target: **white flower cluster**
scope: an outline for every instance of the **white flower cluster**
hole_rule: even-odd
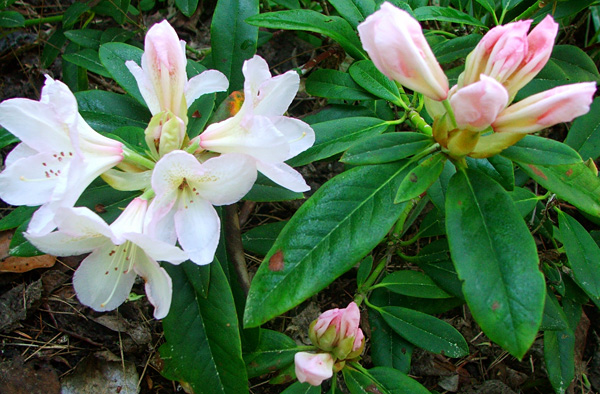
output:
[[[219,71],[209,70],[187,80],[185,46],[168,22],[164,21],[153,26],[147,33],[141,67],[133,61],[126,62],[153,117],[144,134],[149,149],[145,156],[130,150],[122,143],[99,134],[91,128],[79,114],[75,97],[65,84],[47,77],[40,101],[18,98],[0,102],[0,124],[22,141],[6,158],[4,171],[0,175],[0,197],[11,205],[41,206],[34,214],[25,235],[29,241],[44,252],[60,256],[77,255],[90,252],[75,273],[73,283],[80,302],[98,311],[112,310],[125,301],[138,274],[145,280],[148,299],[155,306],[154,317],[159,319],[167,316],[172,296],[171,278],[156,261],[164,261],[175,264],[188,260],[200,265],[212,263],[219,239],[220,221],[214,206],[231,204],[240,200],[252,187],[259,171],[283,187],[299,192],[309,189],[301,175],[284,162],[312,146],[315,139],[313,129],[300,120],[284,116],[299,88],[299,76],[294,70],[272,78],[265,60],[256,56],[244,63],[243,72],[245,78],[243,103],[232,117],[208,126],[202,134],[190,141],[186,133],[188,107],[203,94],[228,90],[228,79]],[[141,195],[133,200],[110,226],[89,208],[73,207],[83,192],[98,175],[118,190],[139,190]]]

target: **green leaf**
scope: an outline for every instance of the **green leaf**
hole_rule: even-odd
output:
[[[419,21],[426,21],[431,20],[448,22],[476,26],[485,28],[486,26],[482,22],[463,12],[449,7],[433,6],[426,6],[424,7],[420,7],[414,10],[415,18]]]
[[[256,181],[252,188],[243,198],[245,200],[260,202],[282,201],[303,199],[304,195],[301,193],[291,191],[275,183],[260,173],[259,173]]]
[[[448,184],[451,178],[456,171],[455,167],[451,163],[450,161],[447,161],[441,174],[439,178],[430,187],[427,191],[427,195],[428,195],[432,202],[440,212],[444,212],[445,203],[447,191]]]
[[[512,162],[508,159],[500,155],[496,155],[486,159],[474,159],[467,157],[466,161],[469,168],[477,170],[485,174],[499,183],[507,190],[513,190],[515,181],[514,176],[514,171]]]
[[[23,15],[16,11],[0,11],[0,27],[4,28],[8,28],[23,27],[25,22]]]
[[[188,260],[180,265],[183,269],[188,279],[194,288],[197,293],[204,298],[207,298],[210,282],[210,269],[211,265],[206,265],[200,266]]]
[[[40,62],[43,68],[48,68],[53,62],[59,54],[62,48],[66,42],[66,37],[64,34],[63,29],[57,28],[54,32],[48,39],[45,45],[41,55]]]
[[[257,348],[251,353],[243,355],[247,370],[248,378],[252,378],[282,369],[294,362],[294,355],[299,351],[309,349],[311,347],[302,348],[298,348],[294,340],[286,335],[279,332],[265,329],[260,329],[260,339]]]
[[[263,256],[265,256],[271,248],[282,229],[287,223],[287,221],[281,221],[277,222],[264,224],[253,228],[241,235],[244,249],[256,254]]]
[[[84,68],[95,73],[105,77],[109,77],[111,76],[103,65],[100,61],[99,56],[97,51],[90,49],[84,49],[75,53],[67,54],[63,54],[63,59],[74,64]]]
[[[285,8],[290,9],[300,9],[301,7],[299,0],[273,0],[273,2]]]
[[[302,9],[300,10],[291,10],[267,13],[255,16],[246,21],[251,24],[262,27],[276,29],[294,30],[309,31],[321,34],[331,38],[340,44],[349,55],[358,60],[367,59],[367,55],[364,51],[356,33],[350,24],[345,20],[339,17],[333,16],[327,16],[312,10]]]
[[[360,288],[364,283],[367,279],[369,275],[371,272],[373,265],[373,257],[369,255],[369,256],[366,257],[360,262],[359,267],[357,273],[357,287]]]
[[[321,394],[321,386],[313,386],[307,382],[303,383],[295,382],[283,391],[281,394]]]
[[[544,331],[544,359],[548,377],[556,393],[564,394],[575,376],[574,359],[575,335],[570,329],[562,331]]]
[[[494,14],[495,6],[495,1],[493,0],[476,0],[481,6],[487,10],[490,14]]]
[[[523,218],[524,217],[530,214],[533,210],[539,200],[536,195],[526,188],[516,187],[514,190],[509,192],[509,194],[513,200],[517,209]]]
[[[124,43],[116,42],[111,42],[102,45],[99,50],[99,57],[101,62],[117,83],[130,94],[140,103],[145,106],[146,104],[140,92],[136,81],[134,77],[126,66],[124,62],[131,60],[139,64],[144,50]]]
[[[424,193],[439,177],[444,167],[447,157],[447,156],[440,152],[419,163],[416,167],[415,166],[401,183],[398,190],[394,202],[398,203],[412,199],[417,197]]]
[[[569,264],[575,281],[596,304],[600,306],[600,249],[593,239],[581,224],[575,219],[559,210],[558,216],[560,233],[562,237],[562,241],[567,255]]]
[[[85,48],[97,50],[99,49],[101,43],[100,38],[103,32],[99,30],[89,29],[81,29],[79,30],[69,30],[64,32],[64,35],[71,41]]]
[[[242,88],[244,80],[242,73],[242,66],[244,61],[251,58],[255,54],[258,37],[258,28],[250,25],[247,19],[259,13],[259,0],[240,1],[236,0],[219,0],[213,15],[210,32],[211,33],[212,61],[215,68],[225,74],[229,81],[229,88],[227,94],[231,92]],[[218,102],[222,101],[226,94],[220,92]]]
[[[335,70],[329,69],[317,69],[306,79],[306,89],[309,94],[315,96],[347,100],[351,101],[358,100],[375,100],[376,97],[365,90],[353,80],[350,74]]]
[[[344,151],[354,145],[361,145],[366,139],[383,132],[388,126],[386,121],[377,118],[365,117],[350,117],[313,124],[311,126],[315,132],[316,140],[312,147],[289,160],[288,164],[295,166],[305,165],[311,162],[327,158]]]
[[[191,17],[196,10],[198,6],[198,0],[175,0],[175,4],[180,11],[187,17]]]
[[[588,113],[583,116],[577,118],[573,123],[564,142],[579,152],[583,159],[591,158],[595,160],[600,157],[600,98],[596,98],[593,102]]]
[[[436,285],[433,280],[423,273],[418,271],[408,270],[403,270],[394,272],[388,275],[378,284],[373,287],[384,287],[395,293],[414,297],[438,299],[452,297]]]
[[[390,326],[386,323],[378,312],[370,310],[368,315],[371,332],[370,344],[371,348],[371,357],[374,365],[377,366],[394,368],[404,373],[409,373],[414,346],[395,333]]]
[[[430,392],[418,382],[405,374],[393,368],[381,367],[375,367],[368,371],[374,379],[378,382],[392,394],[429,394]]]
[[[118,191],[107,184],[99,178],[91,184],[82,194],[75,205],[86,207],[96,213],[108,223],[112,223],[118,217],[133,198],[140,194],[139,192],[130,192]]]
[[[164,267],[172,279],[174,292],[169,314],[162,320],[166,343],[160,347],[160,355],[165,364],[162,373],[168,378],[188,383],[196,393],[213,392],[237,394],[248,393],[246,369],[241,355],[241,343],[233,297],[227,281],[219,262],[215,261],[211,266],[208,296],[204,299],[196,290],[181,267],[166,264]]]
[[[367,394],[371,393],[386,394],[391,394],[370,376],[362,372],[352,368],[344,368],[342,371],[343,377],[346,385],[351,394]]]
[[[441,42],[432,46],[432,50],[437,60],[441,64],[445,64],[453,62],[460,59],[465,59],[470,52],[474,49],[483,36],[479,34],[471,34],[469,35],[455,38]]]
[[[75,93],[77,100],[80,113],[89,124],[93,128],[97,131],[110,133],[121,127],[128,126],[138,127],[145,129],[150,119],[150,114],[147,109],[132,98],[128,96],[107,91],[97,90],[90,90]]]
[[[248,298],[244,319],[246,327],[254,327],[288,310],[324,288],[336,278],[347,271],[371,251],[385,236],[404,209],[404,204],[393,204],[392,197],[400,181],[407,174],[403,164],[390,164],[354,168],[333,178],[323,185],[309,200],[304,203],[284,228],[253,279]]]
[[[90,10],[90,7],[86,3],[82,2],[75,2],[70,5],[64,13],[64,16],[62,22],[64,29],[71,29],[77,21],[81,15]]]
[[[569,327],[566,315],[565,314],[558,302],[555,295],[552,292],[548,291],[546,297],[543,316],[542,324],[540,328],[541,331],[563,331],[568,329]]]
[[[349,69],[349,73],[353,80],[364,89],[375,96],[394,103],[402,102],[398,88],[395,83],[377,69],[372,61],[368,60],[363,60],[353,63]]]
[[[330,2],[336,10],[345,20],[349,22],[352,27],[356,29],[359,23],[363,22],[367,17],[375,11],[376,5],[374,0],[330,0]]]
[[[36,206],[32,207],[28,206],[19,206],[13,210],[5,216],[0,219],[0,231],[3,231],[19,227],[21,225],[26,222],[29,222],[33,213],[40,207]]]
[[[355,165],[378,164],[396,161],[413,155],[425,149],[433,143],[432,138],[421,133],[411,132],[401,132],[399,133],[388,133],[374,136],[365,140],[360,144],[355,144],[346,151],[340,160],[345,163]]]
[[[127,41],[135,35],[135,33],[131,31],[126,30],[122,28],[113,27],[107,29],[102,32],[100,40],[101,40],[101,44],[109,43],[114,42],[121,42],[123,43]]]
[[[510,197],[502,187],[482,173],[468,169],[464,172],[457,172],[451,179],[446,200],[446,227],[451,253],[459,278],[464,281],[463,293],[475,320],[481,327],[486,335],[516,357],[521,358],[533,343],[542,319],[545,295],[544,278],[538,268],[537,250],[532,236]]]
[[[535,78],[544,79],[566,80],[570,83],[590,81],[600,81],[600,76],[593,60],[581,49],[575,46],[569,45],[555,45],[551,57],[546,65]]]
[[[24,257],[30,257],[37,256],[45,254],[40,251],[34,246],[24,237],[23,233],[26,232],[28,225],[30,220],[27,221],[21,224],[15,231],[10,242],[8,251],[9,255],[13,256]]]
[[[101,0],[97,5],[92,8],[92,12],[93,11],[101,15],[106,15],[111,17],[119,24],[123,24],[127,15],[130,3],[130,0]]]
[[[554,193],[560,198],[569,202],[581,210],[593,216],[600,217],[600,179],[582,162],[573,164],[555,165],[536,165],[516,162],[524,172],[545,188]]]
[[[527,135],[520,141],[501,152],[501,155],[513,161],[531,164],[554,165],[580,163],[582,160],[579,154],[566,144],[550,139],[531,135]]]
[[[19,138],[18,138],[11,133],[7,130],[3,128],[0,128],[0,149],[2,149],[12,144],[14,144],[20,142]]]
[[[468,354],[468,346],[465,340],[459,332],[449,324],[441,320],[427,314],[410,309],[394,306],[388,306],[376,309],[381,314],[386,323],[399,335],[415,345],[431,352],[438,354],[442,353],[449,357],[461,357]]]

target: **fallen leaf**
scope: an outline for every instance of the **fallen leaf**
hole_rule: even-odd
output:
[[[0,233],[0,272],[22,273],[39,268],[46,268],[54,266],[56,260],[56,256],[45,255],[26,257],[10,256],[8,253],[11,240],[13,236],[13,231],[4,231]]]

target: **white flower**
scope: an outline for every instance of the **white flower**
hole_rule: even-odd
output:
[[[84,259],[74,275],[73,284],[80,302],[98,311],[107,311],[115,309],[127,299],[135,280],[136,274],[142,276],[146,283],[145,288],[149,301],[155,306],[154,317],[160,319],[167,315],[172,297],[172,286],[170,277],[156,261],[166,261],[177,264],[187,260],[187,254],[175,246],[153,239],[142,233],[148,202],[140,198],[136,198],[127,207],[119,217],[109,226],[97,215],[86,208],[60,208],[56,219],[60,230],[44,235],[25,234],[26,238],[39,249],[50,254],[63,256],[76,255],[93,252]]]
[[[178,240],[182,248],[186,251],[193,262],[200,265],[212,263],[218,243],[220,232],[220,221],[213,205],[225,205],[237,202],[249,191],[256,179],[256,168],[252,159],[244,155],[234,154],[225,154],[201,163],[192,155],[183,151],[177,150],[162,157],[155,167],[152,176],[152,187],[156,195],[149,207],[149,217],[145,231],[151,236],[173,244]]]
[[[14,205],[43,205],[34,215],[27,231],[46,234],[56,227],[54,216],[58,207],[71,207],[90,183],[98,176],[123,160],[123,147],[121,143],[101,135],[94,131],[79,114],[75,97],[65,84],[46,76],[46,81],[42,91],[40,101],[21,98],[10,99],[0,103],[0,124],[22,141],[6,158],[6,168],[0,175],[0,197],[8,203]]]
[[[233,117],[211,125],[198,137],[200,148],[219,153],[242,153],[253,158],[259,171],[275,182],[291,190],[299,192],[310,189],[300,174],[284,162],[311,147],[315,140],[314,130],[307,124],[297,119],[282,116],[287,110],[298,90],[299,84],[299,76],[294,70],[275,77],[271,76],[266,61],[257,55],[244,63],[243,72],[245,77],[244,90],[244,101],[238,113]]]

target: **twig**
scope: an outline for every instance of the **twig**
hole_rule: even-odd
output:
[[[237,204],[233,204],[225,206],[225,227],[226,247],[227,253],[234,267],[240,285],[245,295],[247,295],[250,287],[250,279],[246,264],[241,237],[240,225],[237,208]]]

